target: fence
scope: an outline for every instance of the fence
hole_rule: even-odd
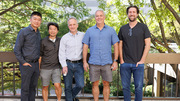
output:
[[[146,72],[145,75],[146,80],[147,80],[144,88],[145,90],[148,85],[151,85],[151,95],[150,97],[146,97],[143,99],[149,99],[147,98],[153,99],[166,100],[164,99],[178,100],[176,99],[180,100],[180,68],[180,54],[170,53],[150,53],[152,54],[148,54],[146,61],[146,67],[148,67]],[[19,81],[18,83],[16,82],[21,80],[19,79],[15,79],[16,76],[20,78],[18,66],[18,61],[17,61],[13,52],[0,52],[1,72],[1,76],[0,74],[1,80],[1,92],[0,97],[7,97],[5,94],[4,95],[5,88],[4,86],[5,82],[11,82],[11,85],[13,86],[10,87],[13,94],[9,96],[8,97],[13,97],[17,96],[16,87],[16,85],[19,85]],[[121,98],[119,93],[119,89],[122,89],[120,83],[119,84],[120,81],[119,70],[114,72],[115,76],[117,77],[114,83],[113,81],[113,84],[115,84],[117,89],[116,94],[111,96],[111,98]],[[173,81],[171,90],[173,92],[171,92],[173,96],[168,96],[167,92],[168,90],[169,89],[167,84],[169,84],[166,79],[170,79],[170,81]],[[157,63],[158,64],[163,65],[165,66],[161,67],[165,71],[159,71],[155,69],[160,67],[156,67]],[[167,74],[168,71],[169,73],[170,68],[172,69],[175,74],[174,76]],[[7,79],[7,73],[6,76],[4,72],[10,73],[11,77],[12,78]],[[89,98],[87,97],[83,89],[82,93],[83,96]],[[37,91],[37,97],[42,96],[38,94],[38,89]],[[4,71],[7,69],[8,67],[8,71]],[[155,78],[155,74],[159,74],[156,76]],[[176,86],[172,86],[173,85],[175,85]]]

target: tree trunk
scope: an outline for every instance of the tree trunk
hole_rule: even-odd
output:
[[[174,30],[173,32],[172,30],[173,37],[175,37],[175,40],[178,46],[180,46],[180,39],[177,31],[173,21],[169,23],[172,25],[172,26]]]
[[[156,40],[153,36],[153,34],[150,35],[152,35],[151,39],[151,43],[156,47],[158,46],[156,42],[154,41]],[[155,49],[159,51],[159,53],[164,53],[161,49],[157,49],[157,48]]]
[[[168,51],[168,53],[172,53],[174,51],[169,47],[168,46],[167,41],[165,35],[164,28],[161,20],[159,20],[159,23],[158,21],[160,28],[162,37],[164,44],[166,47],[165,47]],[[151,3],[154,10],[155,11],[157,10],[156,5],[154,1],[155,0],[151,0]],[[160,16],[159,15],[155,12],[156,16]]]
[[[162,0],[162,1],[169,10],[174,16],[180,25],[180,18],[176,12],[170,5],[166,0]]]

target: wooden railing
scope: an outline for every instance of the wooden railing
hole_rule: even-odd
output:
[[[150,78],[152,78],[152,96],[150,97],[145,97],[142,99],[148,99],[171,100],[180,100],[180,69],[177,68],[180,68],[180,54],[170,53],[151,53],[149,54],[148,55],[145,63],[148,64],[152,64],[151,66],[147,65],[146,66],[152,69],[153,72],[152,73]],[[1,78],[0,83],[1,81],[0,86],[1,86],[0,97],[13,97],[17,96],[16,93],[16,81],[19,81],[15,79],[15,73],[17,77],[17,75],[15,72],[15,71],[19,71],[18,68],[18,62],[13,52],[0,52],[1,73],[0,78]],[[174,96],[172,97],[166,96],[166,85],[167,87],[166,80],[168,75],[165,73],[167,72],[169,67],[166,66],[170,64],[176,75],[175,79],[174,77],[170,77],[173,78],[177,81],[174,82],[176,83]],[[9,80],[7,80],[12,82],[12,86],[11,89],[13,89],[13,94],[10,96],[5,96],[4,91],[4,82],[8,82],[3,78],[6,77],[2,74],[4,74],[4,70],[7,65],[11,66],[12,78]],[[162,86],[163,87],[156,87],[160,89],[160,90],[154,90],[154,81],[156,78],[154,77],[155,65],[156,64],[165,64],[165,67],[163,67],[165,71],[162,73],[163,77],[160,81],[165,82],[157,85]],[[118,90],[120,86],[119,82],[120,78],[119,75],[119,71],[120,70],[116,71],[117,75],[117,80],[118,78],[116,85],[117,83],[117,88]],[[123,99],[123,97],[119,96],[117,91],[117,96],[112,96],[109,98],[114,99]],[[156,92],[162,93],[161,94],[155,95],[155,91]],[[38,91],[37,93],[37,97],[42,97],[38,95]],[[148,81],[146,85],[147,87],[148,83]],[[87,98],[89,97],[85,96],[83,96]],[[162,92],[163,90],[165,92]],[[162,91],[160,91],[161,89]]]
[[[153,64],[152,69],[153,67],[153,71],[154,71],[155,65],[156,64],[165,64],[164,70],[165,70],[163,74],[164,74],[164,80],[166,80],[167,75],[166,73],[168,72],[166,71],[170,69],[170,67],[167,67],[167,64],[171,64],[170,65],[174,71],[176,75],[176,90],[175,97],[176,97],[180,96],[180,95],[178,95],[180,92],[180,54],[172,53],[150,53],[152,54],[148,54],[147,58],[145,63],[148,64]],[[153,90],[154,84],[154,72],[153,72],[152,76],[153,80],[152,92],[154,92]],[[163,88],[164,92],[166,88],[166,82],[164,82],[164,89]],[[163,95],[164,98],[166,94],[166,93],[165,91]],[[162,86],[163,86],[163,85],[159,85]],[[151,93],[153,94],[155,93]],[[153,96],[155,95],[151,95]]]

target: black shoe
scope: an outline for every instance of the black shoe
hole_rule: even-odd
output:
[[[79,101],[79,99],[75,98],[74,97],[73,101]]]

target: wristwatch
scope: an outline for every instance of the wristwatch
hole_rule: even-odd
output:
[[[118,62],[118,60],[114,59],[114,62]]]

